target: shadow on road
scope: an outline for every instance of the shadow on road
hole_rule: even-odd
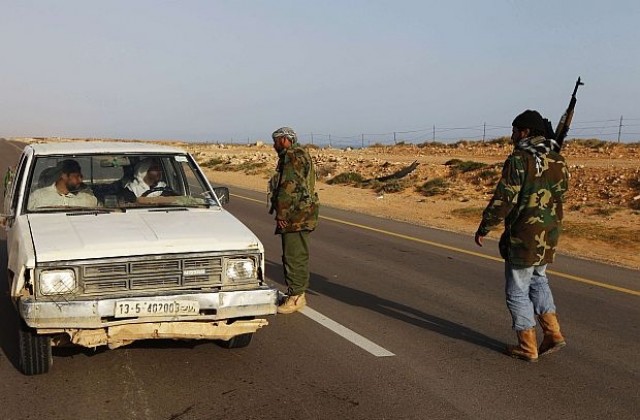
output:
[[[340,284],[329,281],[326,277],[311,273],[310,282],[310,290],[306,293],[324,295],[343,302],[349,305],[362,307],[379,313],[385,316],[438,333],[451,338],[464,341],[502,353],[506,344],[461,325],[424,312],[415,308],[380,297],[376,295],[359,290]],[[271,261],[266,261],[269,278],[285,286],[282,265]]]

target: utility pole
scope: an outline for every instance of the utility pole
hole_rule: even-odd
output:
[[[618,135],[617,142],[620,143],[621,135],[622,124],[623,120],[623,116],[621,114],[619,125]]]
[[[486,122],[484,122],[483,125],[483,137],[482,141],[484,144],[486,133]]]
[[[394,145],[395,144],[397,144],[396,139],[396,132],[393,132]]]
[[[361,147],[364,148],[364,134],[361,134]]]
[[[432,141],[435,142],[435,125],[433,125],[433,128]]]
[[[314,144],[314,140],[313,133],[311,133],[311,144],[313,145]]]
[[[328,137],[329,143],[329,147],[332,147],[331,140],[331,136],[329,133]]]

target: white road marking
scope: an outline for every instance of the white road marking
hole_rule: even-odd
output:
[[[377,357],[384,357],[395,356],[395,354],[387,350],[355,332],[307,306],[300,310],[299,312],[354,344],[373,355]]]

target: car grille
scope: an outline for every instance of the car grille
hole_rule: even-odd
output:
[[[222,277],[223,265],[222,258],[217,256],[202,256],[194,258],[175,258],[167,257],[160,259],[154,259],[150,257],[146,259],[108,262],[103,262],[80,266],[80,273],[85,294],[101,294],[105,293],[154,289],[175,289],[201,287],[218,287],[222,285]]]

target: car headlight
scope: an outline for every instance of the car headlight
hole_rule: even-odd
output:
[[[55,295],[71,293],[76,289],[77,285],[74,271],[70,269],[63,270],[50,270],[41,272],[39,277],[40,291],[43,295]]]
[[[250,259],[231,259],[227,261],[226,275],[229,280],[233,281],[249,279],[256,277],[256,269],[254,260]]]

